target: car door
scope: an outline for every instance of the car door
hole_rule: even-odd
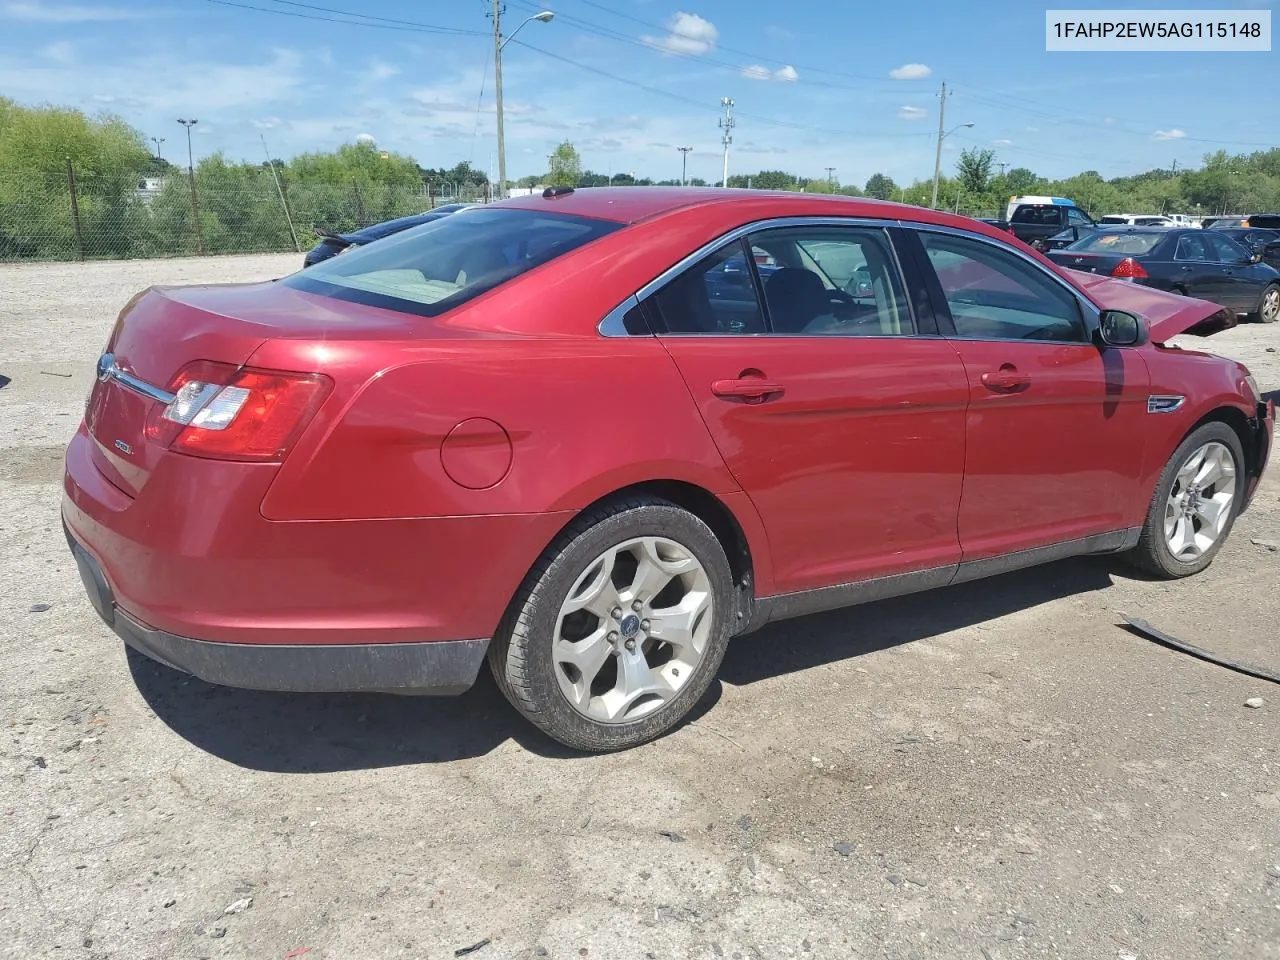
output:
[[[964,461],[964,415],[969,390],[957,351],[914,311],[887,229],[873,224],[791,220],[734,237],[645,296],[646,311],[683,376],[700,413],[732,474],[750,497],[766,528],[777,591],[789,593],[931,568],[944,583],[960,554],[956,525]],[[708,281],[727,262],[747,262],[752,272],[753,315],[725,318]]]
[[[1206,235],[1213,246],[1218,259],[1222,278],[1222,299],[1214,301],[1239,312],[1246,313],[1256,309],[1267,281],[1252,260],[1252,253],[1239,243],[1225,235],[1212,232]]]
[[[1097,346],[1075,288],[1031,258],[982,238],[939,229],[920,228],[918,255],[931,270],[929,280],[941,329],[951,337],[965,367],[970,393],[966,422],[966,468],[958,525],[964,560],[980,560],[1118,530],[1133,522],[1132,507],[1143,460],[1148,374],[1144,361],[1131,349]]]
[[[1223,298],[1226,294],[1226,281],[1215,251],[1209,239],[1211,234],[1201,232],[1185,233],[1177,238],[1174,251],[1174,265],[1171,282],[1188,296],[1199,298],[1224,305]]]

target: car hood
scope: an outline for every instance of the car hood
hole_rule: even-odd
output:
[[[1138,315],[1149,323],[1151,342],[1162,343],[1180,334],[1209,336],[1238,325],[1238,318],[1234,312],[1209,301],[1187,297],[1104,276],[1072,270],[1072,279],[1100,308],[1125,311]]]

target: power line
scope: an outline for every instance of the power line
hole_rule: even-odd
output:
[[[333,17],[287,10],[267,8],[228,0],[204,0],[209,3],[257,12],[340,24],[348,26],[358,26],[388,30],[406,31],[454,36],[486,36],[486,32],[465,30],[406,21],[376,22],[370,19],[340,19]],[[366,15],[334,10],[338,15],[355,18],[365,17]],[[312,9],[328,9],[316,7]],[[381,20],[387,18],[375,18]]]

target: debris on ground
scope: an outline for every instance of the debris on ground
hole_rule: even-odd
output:
[[[684,838],[680,833],[669,830],[659,831],[659,835],[665,837],[674,843],[679,843],[684,842]]]
[[[1255,709],[1263,707],[1266,701],[1261,697],[1251,697],[1244,701],[1244,706]]]
[[[850,856],[856,848],[856,844],[848,841],[839,841],[833,844],[833,849],[839,854],[846,857]]]
[[[480,950],[491,943],[490,938],[486,938],[470,946],[457,949],[453,952],[455,957],[465,956]]]
[[[29,606],[29,612],[34,613],[41,613],[46,612],[52,608],[52,605],[47,603],[37,603]]]
[[[1280,551],[1280,542],[1271,539],[1251,538],[1250,543],[1263,548],[1271,552],[1275,552]]]
[[[227,906],[223,911],[224,915],[233,915],[241,913],[248,909],[253,904],[253,897],[244,897]]]
[[[1280,673],[1261,667],[1233,660],[1177,639],[1153,626],[1145,620],[1122,615],[1123,620],[1135,632],[1159,644],[1242,674],[1280,684]]]

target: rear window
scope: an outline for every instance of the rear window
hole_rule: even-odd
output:
[[[435,317],[525,272],[621,228],[622,224],[550,212],[501,209],[471,209],[452,214],[341,254],[280,280],[281,284],[334,298],[426,316]]]
[[[1065,207],[1049,205],[1023,205],[1016,208],[1011,219],[1012,223],[1050,225],[1057,225],[1063,222],[1065,214],[1058,212],[1065,210]]]
[[[1140,256],[1148,253],[1167,235],[1163,233],[1151,232],[1099,232],[1084,237],[1065,248],[1073,252],[1084,252],[1102,254],[1115,254],[1125,256]]]

